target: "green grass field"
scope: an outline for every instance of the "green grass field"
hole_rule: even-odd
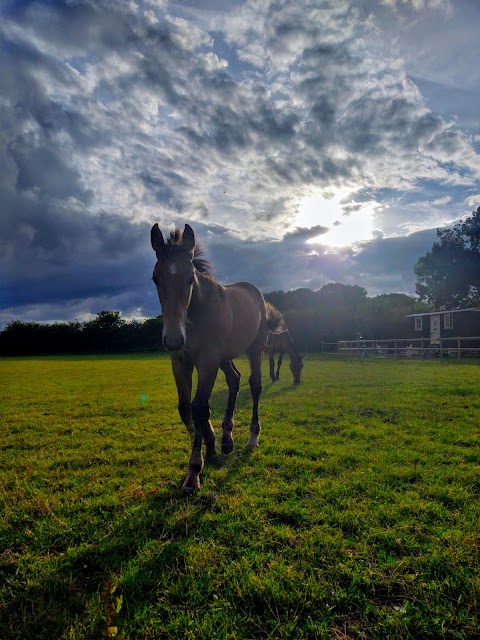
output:
[[[245,452],[251,407],[246,360],[236,362],[243,375],[236,417],[236,452],[203,471],[201,492],[193,499],[180,497],[189,453],[189,439],[177,416],[175,391],[168,358],[163,356],[0,359],[1,408],[0,456],[0,639],[164,638],[181,639],[329,639],[480,638],[480,495],[479,438],[480,408],[480,365],[466,362],[306,359],[302,384],[294,389],[286,362],[281,382],[271,385],[266,374],[261,404],[261,448],[250,455]],[[212,396],[212,419],[218,434],[227,394],[223,379],[219,378]]]

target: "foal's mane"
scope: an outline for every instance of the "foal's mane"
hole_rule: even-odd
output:
[[[289,333],[283,316],[279,310],[267,301],[265,303],[266,307],[268,324],[268,328],[271,333],[278,335],[285,333]]]
[[[213,277],[213,266],[210,261],[206,258],[204,246],[200,242],[196,240],[192,262],[196,269],[203,274],[208,276]],[[170,232],[169,238],[167,238],[167,246],[181,246],[183,242],[183,231],[177,227]]]

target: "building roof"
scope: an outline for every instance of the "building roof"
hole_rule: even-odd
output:
[[[410,317],[429,316],[447,314],[451,314],[456,313],[473,311],[474,312],[480,312],[480,309],[476,308],[470,308],[466,309],[449,310],[429,312],[419,313],[406,315],[408,316],[404,316],[410,318]]]

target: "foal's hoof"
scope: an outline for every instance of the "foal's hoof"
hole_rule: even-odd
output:
[[[234,442],[232,441],[230,442],[226,441],[228,442],[222,442],[221,447],[222,452],[224,455],[228,455],[234,451]]]
[[[185,480],[182,487],[182,496],[186,497],[194,495],[200,488],[200,482],[197,474],[187,476]]]
[[[220,462],[220,457],[216,454],[212,454],[210,455],[206,455],[205,460],[205,464],[208,466],[219,466]]]

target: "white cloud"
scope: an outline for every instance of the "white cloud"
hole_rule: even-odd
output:
[[[167,8],[168,4],[168,0],[144,0],[145,4],[146,4],[155,8],[161,11],[165,11]]]
[[[381,0],[381,4],[393,9],[410,8],[417,12],[429,9],[437,10],[448,17],[454,13],[454,6],[451,0]]]
[[[144,12],[144,16],[146,20],[150,25],[154,26],[158,25],[159,21],[157,16],[154,11],[150,10],[148,10]]]
[[[167,19],[170,26],[173,27],[171,36],[176,44],[183,49],[187,51],[194,51],[201,47],[211,46],[212,41],[208,33],[191,22],[182,18],[169,16]]]
[[[436,199],[431,201],[431,204],[437,206],[444,206],[451,203],[452,201],[452,196],[444,196],[444,197]]]
[[[470,207],[475,209],[476,210],[480,205],[480,193],[476,193],[475,195],[470,196],[466,198],[466,204]]]
[[[227,60],[219,58],[217,55],[209,51],[204,57],[205,63],[205,68],[209,71],[213,72],[216,71],[225,70],[228,66]]]

